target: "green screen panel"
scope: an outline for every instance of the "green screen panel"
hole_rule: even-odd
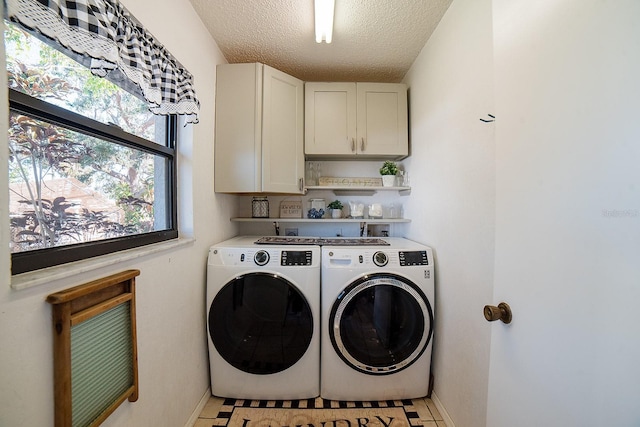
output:
[[[71,328],[71,366],[72,400],[72,427],[87,426],[103,412],[133,384],[133,356],[130,308],[130,302],[125,302]]]

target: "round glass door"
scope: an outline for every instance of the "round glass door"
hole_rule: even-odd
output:
[[[233,366],[245,372],[256,374],[272,374],[285,370],[293,365],[304,355],[311,341],[313,330],[313,320],[310,306],[298,289],[285,279],[273,274],[253,273],[236,278],[224,286],[215,297],[209,309],[208,322],[211,339],[216,349],[223,359]]]
[[[431,338],[433,317],[431,305],[421,290],[413,282],[395,275],[386,274],[364,277],[351,284],[339,295],[332,308],[330,319],[330,335],[334,348],[345,362],[356,370],[375,375],[381,375],[393,373],[410,366],[425,350]]]

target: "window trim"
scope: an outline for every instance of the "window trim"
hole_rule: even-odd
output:
[[[9,88],[9,109],[39,119],[114,143],[163,157],[167,159],[168,206],[170,210],[168,215],[169,229],[71,245],[12,253],[12,275],[19,274],[134,248],[178,238],[177,205],[177,124],[178,120],[176,115],[168,115],[165,122],[167,142],[164,146],[126,132],[114,125],[107,125],[15,90]]]

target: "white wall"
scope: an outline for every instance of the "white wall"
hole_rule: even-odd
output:
[[[405,81],[409,86],[411,156],[405,162],[411,179],[412,193],[405,204],[406,215],[413,219],[406,236],[434,247],[436,262],[436,310],[433,372],[435,376],[434,392],[457,427],[485,426],[489,357],[490,327],[481,314],[484,304],[490,303],[492,296],[494,241],[495,175],[493,125],[481,122],[492,110],[492,33],[491,0],[455,0],[406,76]]]
[[[8,222],[7,152],[6,139],[0,137],[0,222],[6,226],[0,227],[0,426],[53,426],[53,389],[51,311],[45,299],[50,293],[129,268],[142,270],[137,282],[137,296],[140,397],[136,403],[124,402],[103,426],[183,426],[208,388],[208,370],[205,322],[205,275],[208,246],[234,235],[237,229],[228,221],[235,208],[235,197],[213,194],[213,158],[215,66],[225,60],[187,0],[123,0],[123,4],[194,75],[196,91],[201,103],[200,124],[181,129],[179,153],[179,195],[181,236],[195,236],[195,242],[171,250],[79,274],[68,271],[67,278],[19,291],[10,289],[8,238],[6,231]],[[6,134],[7,105],[3,102],[0,114],[0,133]],[[6,74],[1,72],[0,95],[6,99]],[[0,61],[4,69],[4,53]]]

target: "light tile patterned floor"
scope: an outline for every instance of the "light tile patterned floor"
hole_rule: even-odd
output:
[[[259,407],[310,408],[327,408],[392,407],[403,406],[412,427],[446,427],[440,414],[431,400],[427,398],[372,402],[355,402],[331,401],[320,398],[292,401],[275,400],[271,401],[263,400],[244,400],[228,399],[212,396],[203,409],[194,427],[226,427],[234,406]]]

